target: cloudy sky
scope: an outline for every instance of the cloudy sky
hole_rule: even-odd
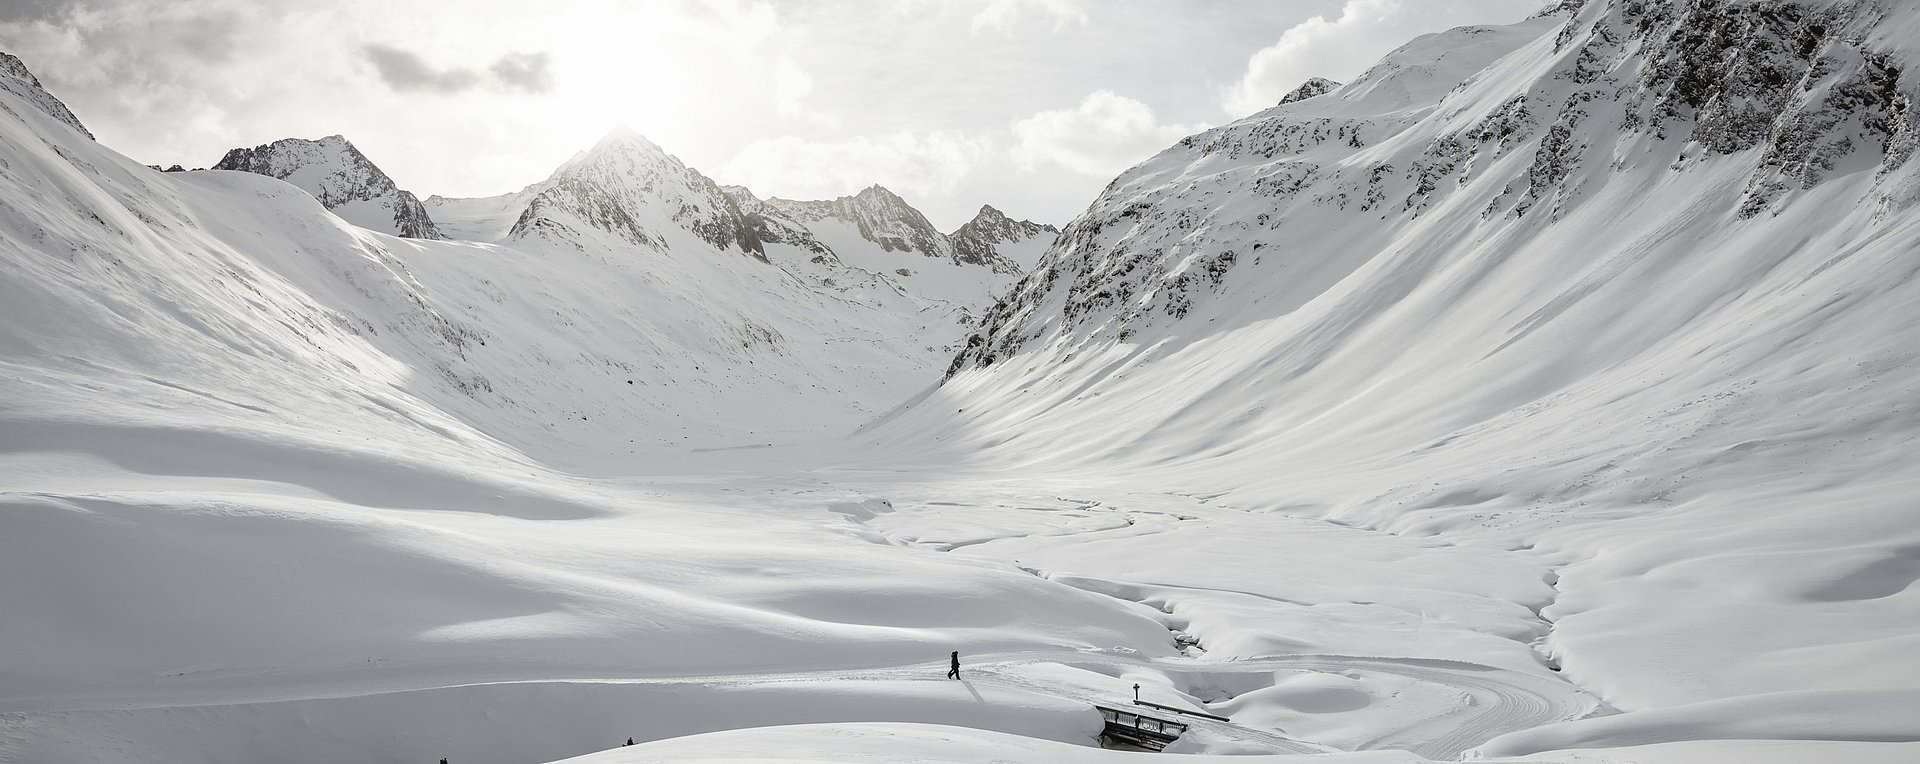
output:
[[[1416,35],[1461,24],[1517,21],[1543,4],[1535,0],[549,0],[0,0],[0,49],[18,55],[105,143],[143,162],[201,167],[214,163],[229,148],[291,137],[345,135],[403,186],[421,195],[478,196],[510,192],[540,179],[616,125],[627,124],[719,182],[745,184],[763,196],[827,199],[879,182],[906,197],[943,228],[955,227],[986,202],[1017,216],[1059,224],[1073,217],[1117,173],[1191,132],[1257,112],[1309,76],[1352,78],[1376,58]]]

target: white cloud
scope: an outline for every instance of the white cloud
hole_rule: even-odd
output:
[[[1347,0],[1338,18],[1332,21],[1317,15],[1285,31],[1274,45],[1254,53],[1242,78],[1222,93],[1222,105],[1228,113],[1240,117],[1275,105],[1280,98],[1311,77],[1318,76],[1345,82],[1358,75],[1387,53],[1420,34],[1463,25],[1514,22],[1543,7],[1543,0]]]
[[[803,199],[830,198],[850,194],[876,182],[906,196],[940,197],[951,193],[992,149],[987,141],[959,134],[938,131],[922,135],[906,132],[878,137],[860,137],[831,141],[815,141],[789,135],[757,140],[748,145],[714,173],[722,182],[747,186],[759,195]]]
[[[815,89],[815,79],[788,56],[780,56],[773,62],[772,79],[772,100],[776,116],[784,120],[794,121],[814,128],[835,129],[840,127],[840,120],[834,115],[809,106],[806,101]]]
[[[1072,23],[1087,23],[1088,16],[1080,0],[989,0],[986,6],[971,20],[971,28],[976,33],[989,29],[1005,32],[1017,29],[1026,24],[1048,23],[1052,29],[1060,29]]]
[[[813,91],[814,79],[789,58],[781,57],[774,64],[773,80],[774,100],[778,114],[782,116],[798,116],[804,112],[803,101]]]
[[[1203,129],[1204,125],[1160,124],[1149,105],[1102,89],[1089,95],[1074,109],[1042,112],[1014,123],[1011,128],[1018,142],[1013,151],[1014,160],[1024,169],[1033,170],[1047,163],[1092,176],[1110,177],[1143,160],[1181,138]]]

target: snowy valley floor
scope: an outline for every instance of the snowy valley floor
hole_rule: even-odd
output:
[[[1740,707],[1597,728],[1623,715],[1555,671],[1545,653],[1558,560],[1541,551],[1451,544],[1220,503],[1216,497],[1158,492],[1125,475],[1001,475],[963,470],[817,468],[820,448],[712,450],[671,477],[585,479],[531,472],[454,490],[398,468],[348,487],[322,479],[342,465],[314,461],[309,475],[210,476],[186,466],[22,450],[5,453],[1,594],[34,616],[3,627],[16,652],[0,695],[0,762],[542,762],[595,753],[631,738],[643,745],[588,756],[582,761],[1112,761],[1142,756],[1088,748],[1101,723],[1091,704],[1145,700],[1233,717],[1232,725],[1199,720],[1171,752],[1287,755],[1370,750],[1352,761],[1408,761],[1723,737],[1822,737],[1792,728],[1739,734]],[[1813,749],[1855,761],[1912,760],[1920,743],[1708,743],[1537,760],[1664,761],[1796,761]],[[1864,723],[1897,729],[1898,695]],[[943,678],[948,650],[962,652],[964,681]],[[1899,732],[1841,731],[1830,737],[1899,740]]]

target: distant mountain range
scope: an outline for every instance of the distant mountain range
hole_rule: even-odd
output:
[[[356,225],[408,238],[493,241],[521,234],[546,219],[545,209],[558,206],[592,224],[619,230],[633,243],[658,241],[627,212],[636,205],[670,205],[675,223],[700,231],[711,243],[765,258],[762,242],[797,247],[811,254],[881,273],[931,297],[969,303],[990,299],[1033,264],[1060,232],[1054,226],[1011,218],[989,205],[952,233],[941,233],[911,204],[878,184],[851,196],[822,201],[762,200],[745,187],[721,187],[624,127],[541,182],[510,194],[473,200],[431,196],[424,205],[340,135],[313,140],[289,138],[251,148],[234,148],[210,169],[248,171],[284,180],[313,194],[326,208]],[[669,186],[688,193],[685,198],[652,193],[669,176],[686,181]],[[642,196],[626,192],[636,188],[651,192]],[[444,229],[435,218],[450,221]]]

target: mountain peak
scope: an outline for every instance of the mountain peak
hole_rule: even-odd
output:
[[[409,238],[439,239],[444,238],[414,194],[397,187],[393,180],[343,136],[336,134],[317,139],[285,138],[250,148],[230,149],[211,169],[248,172],[281,179],[305,190],[341,218],[360,226]]]
[[[660,154],[666,153],[658,145],[630,126],[622,124],[611,128],[595,145],[595,150],[610,147],[632,148]]]
[[[854,195],[854,199],[862,201],[906,205],[905,199],[883,186],[876,183],[865,188]]]
[[[564,233],[571,225],[549,213],[561,210],[591,227],[615,234],[635,243],[664,249],[663,222],[688,230],[719,249],[735,248],[765,262],[764,249],[736,201],[714,181],[680,161],[634,130],[624,125],[614,128],[596,144],[555,171],[549,179],[538,186],[533,198],[509,232],[509,236],[523,236],[546,230]]]
[[[645,136],[625,124],[613,128],[591,147],[581,152],[554,172],[554,178],[585,172],[588,167],[606,167],[609,174],[635,176],[651,174],[646,168],[658,168],[659,172],[678,172],[688,168]]]
[[[1004,231],[1017,229],[1024,231],[1030,229],[1035,231],[1042,230],[1057,232],[1057,228],[1051,225],[1024,220],[1017,220],[990,204],[983,204],[974,217],[953,234],[957,236],[970,229],[979,230],[989,229]]]
[[[1017,272],[1029,267],[1037,260],[1039,251],[1031,252],[1029,257],[1011,257],[1001,250],[1002,245],[1014,245],[1013,249],[1022,249],[1021,245],[1038,241],[1041,248],[1051,243],[1059,231],[1054,226],[1013,219],[989,204],[983,204],[975,217],[950,234],[954,247],[957,262],[986,265],[1005,272]]]

